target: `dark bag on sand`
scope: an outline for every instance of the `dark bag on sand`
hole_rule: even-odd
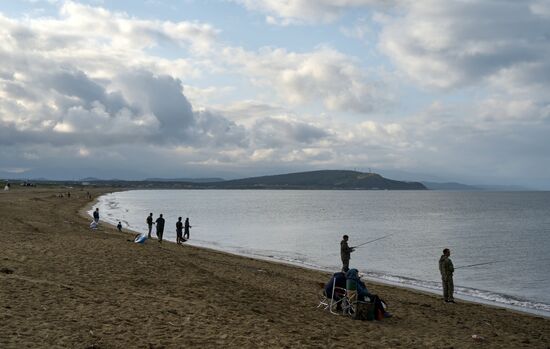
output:
[[[353,315],[353,319],[358,320],[362,320],[373,321],[375,318],[375,307],[374,303],[366,302],[359,302],[357,303],[356,304],[356,310],[354,314]]]
[[[387,304],[376,295],[374,295],[372,299],[374,306],[375,312],[374,310],[375,319],[379,321],[383,320],[386,306],[385,305]]]
[[[378,322],[379,321],[383,320],[384,316],[384,314],[381,309],[377,308],[375,312],[375,318]]]

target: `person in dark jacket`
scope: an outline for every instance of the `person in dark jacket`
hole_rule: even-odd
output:
[[[183,228],[182,217],[178,217],[178,220],[176,224],[176,233],[177,237],[176,240],[177,244],[181,244],[184,240],[182,234],[183,236]]]
[[[152,228],[153,224],[153,213],[150,213],[148,217],[147,216],[146,221],[148,228],[148,239],[152,238],[151,237]]]
[[[160,214],[158,218],[156,220],[156,232],[159,243],[163,242],[162,241],[164,228],[165,222],[165,221],[163,217],[163,214]]]
[[[365,284],[361,279],[359,275],[358,270],[353,268],[349,270],[346,274],[346,283],[350,281],[356,283],[357,300],[362,301],[367,301],[367,299],[374,304],[375,310],[380,312],[381,316],[388,318],[393,316],[392,314],[386,311],[385,305],[386,303],[380,299],[378,295],[370,293]],[[348,287],[346,284],[346,289]]]
[[[119,232],[122,232],[122,225],[120,221],[119,221],[117,225],[117,228]]]
[[[373,295],[369,293],[369,292],[364,282],[361,280],[357,269],[354,268],[349,270],[346,274],[346,278],[347,280],[351,280],[356,283],[357,290],[358,300],[363,301],[365,301],[367,297],[371,299]]]
[[[450,258],[450,251],[447,247],[443,250],[443,254],[440,258],[439,263],[439,269],[442,277],[443,295],[445,302],[450,303],[455,303],[453,295],[454,291],[453,275],[454,271],[454,267],[452,262]]]
[[[327,283],[324,288],[324,292],[326,296],[330,298],[331,296],[334,300],[338,300],[344,295],[339,292],[334,292],[334,295],[333,292],[333,287],[338,288],[345,290],[346,286],[346,274],[343,272],[337,272],[333,274],[331,278]]]
[[[340,301],[345,297],[346,281],[346,276],[344,272],[335,272],[327,283],[324,288],[324,293],[327,298],[331,298],[336,302],[336,310],[338,311],[342,310],[342,305]]]
[[[348,239],[349,239],[348,235],[343,235],[343,238],[341,242],[341,249],[340,249],[342,264],[343,264],[342,271],[346,273],[349,269],[349,264],[351,252],[353,252],[355,248],[349,247],[348,243]]]
[[[190,226],[189,219],[190,218],[186,218],[184,226],[184,232],[183,237],[186,241],[187,240],[190,238],[190,228],[192,228],[192,226]]]
[[[93,212],[93,218],[96,224],[100,223],[99,222],[99,208],[95,208],[97,209]]]

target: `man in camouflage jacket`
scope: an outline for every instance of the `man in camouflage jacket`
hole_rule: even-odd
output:
[[[440,258],[439,263],[439,268],[442,278],[443,291],[443,295],[445,302],[451,303],[455,303],[453,296],[454,289],[453,278],[454,267],[452,262],[450,258],[450,251],[447,247],[443,250],[443,254]]]

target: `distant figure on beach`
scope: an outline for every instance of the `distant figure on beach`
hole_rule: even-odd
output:
[[[439,269],[442,277],[443,295],[445,302],[450,303],[455,303],[453,295],[454,291],[453,277],[454,267],[452,262],[450,258],[450,251],[447,247],[443,250],[443,254],[440,258],[439,263]]]
[[[67,198],[70,198],[71,194],[70,192],[67,192]]]
[[[182,217],[178,217],[178,222],[177,220],[176,226],[177,244],[180,244],[185,241],[183,238],[183,228]]]
[[[4,191],[9,191],[10,188],[10,184],[8,183],[7,182],[4,188]]]
[[[86,195],[88,199],[91,199],[92,197],[89,191],[87,191]]]
[[[164,229],[165,221],[163,217],[163,214],[160,214],[158,218],[156,220],[156,232],[159,244],[160,243],[162,242],[163,234]]]
[[[119,220],[117,227],[118,231],[121,232],[122,232],[122,225],[120,221]]]
[[[184,230],[183,239],[188,240],[190,237],[190,228],[192,228],[192,227],[189,222],[189,218],[186,218],[184,226]]]
[[[150,213],[148,217],[147,216],[146,221],[148,228],[148,237],[150,240],[151,236],[152,229],[153,223],[153,213]]]
[[[342,265],[343,263],[342,271],[346,273],[349,269],[349,263],[351,256],[350,256],[352,251],[353,253],[354,249],[355,248],[349,247],[348,243],[348,239],[349,239],[348,235],[343,235],[343,238],[341,242],[341,250],[340,248],[341,255]]]
[[[97,209],[93,212],[93,218],[97,225],[99,222],[99,208],[95,208]]]

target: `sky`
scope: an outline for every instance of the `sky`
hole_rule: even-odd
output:
[[[245,0],[115,1],[1,0],[0,5],[0,178],[80,179],[86,177],[129,179],[211,177],[234,178],[323,169],[342,169],[397,174],[416,180],[455,181],[470,184],[510,184],[550,190],[550,0],[400,0]]]

